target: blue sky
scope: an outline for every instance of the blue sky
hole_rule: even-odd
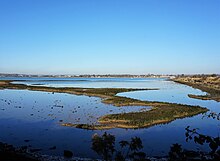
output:
[[[197,73],[220,73],[220,0],[0,0],[0,73],[19,73],[42,74],[118,74],[126,73],[131,74],[144,74],[151,73],[160,74]]]

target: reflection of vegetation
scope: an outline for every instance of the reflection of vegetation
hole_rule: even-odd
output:
[[[220,159],[220,138],[218,137],[213,137],[206,135],[198,133],[196,129],[190,129],[189,125],[186,129],[186,140],[194,140],[195,143],[201,145],[208,144],[211,151],[208,153],[202,151],[198,151],[188,150],[182,149],[181,145],[177,144],[173,144],[170,149],[169,156],[169,161],[177,161],[175,160],[182,161],[192,161],[196,160],[207,161],[219,161]]]
[[[104,116],[99,119],[99,123],[103,125],[90,125],[82,124],[78,125],[69,123],[64,123],[61,125],[89,129],[106,129],[118,127],[121,128],[139,128],[151,126],[156,124],[165,123],[175,120],[177,118],[182,118],[192,116],[197,114],[206,112],[207,109],[197,106],[184,105],[172,103],[168,103],[151,101],[142,101],[135,99],[117,96],[116,95],[117,93],[134,91],[141,90],[154,90],[152,89],[137,89],[115,88],[59,88],[51,87],[33,86],[29,86],[22,84],[13,84],[8,81],[0,81],[5,83],[2,86],[0,83],[0,88],[5,89],[3,88],[10,89],[26,89],[36,91],[44,91],[51,92],[66,93],[78,95],[96,96],[102,98],[102,102],[108,104],[112,104],[116,106],[150,106],[154,108],[148,111],[117,114],[108,115]]]
[[[181,145],[180,145],[176,143],[177,144],[173,144],[170,148],[169,157],[169,161],[185,161],[186,159],[183,153],[183,149],[182,149]]]
[[[185,132],[186,140],[187,142],[191,140],[193,140],[196,144],[203,145],[207,144],[209,146],[210,150],[210,152],[209,153],[201,151],[192,151],[182,149],[181,145],[177,144],[173,144],[173,146],[171,146],[169,154],[169,160],[172,161],[180,160],[181,161],[188,161],[195,160],[196,157],[196,160],[213,161],[219,161],[220,159],[220,138],[219,136],[215,137],[207,135],[202,134],[198,132],[198,129],[191,129],[189,125],[187,128],[186,126],[186,134]],[[206,117],[215,119],[219,120],[219,114],[212,112],[209,114],[204,116]]]
[[[112,159],[118,161],[125,161],[125,159],[127,159],[135,161],[143,161],[147,160],[146,157],[146,153],[139,151],[143,148],[141,139],[137,137],[131,138],[131,141],[120,141],[119,143],[121,148],[120,150],[116,150],[115,147],[115,136],[105,133],[101,136],[99,136],[96,134],[94,135],[92,139],[92,149],[105,160],[107,161]]]
[[[211,149],[210,154],[215,160],[217,158],[220,159],[220,139],[219,135],[218,137],[212,137],[207,135],[201,134],[197,132],[197,129],[190,129],[189,125],[186,129],[186,141],[190,140],[194,140],[194,142],[201,145],[208,144],[210,149]]]
[[[105,133],[104,133],[102,137],[97,136],[99,135],[94,135],[92,139],[92,149],[98,154],[103,157],[104,160],[111,160],[112,158],[112,156],[115,150],[115,137],[112,135]]]
[[[205,95],[194,95],[190,94],[189,97],[194,98],[205,100],[213,100],[220,101],[220,77],[215,75],[197,75],[193,76],[180,76],[174,79],[172,79],[176,82],[184,84],[191,86],[195,88],[201,89],[201,90],[206,92],[209,94]]]
[[[220,159],[220,137],[214,137],[202,134],[201,134],[196,130],[198,129],[190,129],[189,125],[187,128],[186,126],[186,141],[193,140],[196,144],[203,145],[208,144],[210,149],[209,153],[201,151],[188,150],[181,148],[183,147],[179,144],[174,144],[170,147],[170,151],[168,154],[168,160],[171,161],[196,161],[194,160],[201,161],[219,161]],[[115,137],[112,135],[105,133],[101,136],[99,136],[96,134],[94,135],[92,141],[92,149],[95,151],[106,160],[113,160],[111,159],[123,161],[126,159],[135,160],[147,160],[146,158],[146,154],[143,152],[139,152],[143,148],[141,139],[137,137],[132,138],[130,142],[126,141],[121,141],[119,142],[121,149],[116,151],[115,146]],[[220,115],[213,112],[209,113],[211,114],[205,115],[209,118],[211,118],[219,120],[218,117]]]
[[[133,137],[130,141],[119,141],[119,148],[116,148],[115,140],[115,136],[110,134],[105,133],[101,136],[97,135],[98,134],[93,135],[92,140],[92,148],[99,156],[103,158],[103,160],[110,161],[108,160],[123,161],[127,160],[134,161],[148,161],[152,158],[147,157],[145,153],[141,151],[143,147],[141,139],[137,137]],[[214,137],[202,134],[198,132],[198,129],[191,129],[189,125],[186,129],[186,141],[193,140],[196,144],[203,145],[208,144],[210,151],[209,153],[201,151],[196,151],[183,149],[180,144],[174,144],[170,147],[170,151],[168,154],[168,160],[171,161],[220,161],[220,137]],[[24,161],[32,161],[43,160],[40,155],[37,154],[27,150],[28,147],[24,147],[15,149],[13,146],[1,143],[0,144],[0,160],[6,160],[15,161],[19,160]],[[218,114],[212,112],[206,116],[209,118],[218,119]],[[68,151],[64,151],[65,156],[72,157],[72,152]]]
[[[124,161],[127,159],[135,161],[146,161],[150,160],[146,158],[146,154],[144,152],[140,151],[143,147],[141,139],[137,137],[133,137],[130,142],[128,141],[120,141],[119,144],[121,148],[118,150],[115,149],[115,138],[114,136],[110,134],[104,133],[101,137],[96,134],[94,135],[92,139],[92,149],[105,160],[107,161],[112,160],[120,161]],[[186,140],[194,140],[195,143],[201,145],[208,144],[211,150],[210,153],[207,153],[202,151],[198,151],[188,150],[182,149],[182,146],[179,144],[174,144],[170,147],[170,151],[168,154],[168,160],[171,161],[196,161],[194,160],[201,161],[219,161],[220,159],[220,138],[218,137],[213,137],[206,135],[205,135],[198,133],[196,129],[192,129],[191,130],[189,126],[186,129]]]
[[[141,139],[137,137],[131,138],[131,141],[121,141],[119,142],[120,148],[120,150],[115,149],[115,138],[114,136],[110,134],[104,133],[101,137],[96,134],[94,135],[92,139],[92,149],[105,160],[107,161],[112,160],[120,161],[124,161],[127,159],[135,161],[147,161],[146,155],[144,152],[140,151],[143,147]],[[200,134],[194,129],[191,130],[188,126],[186,129],[186,139],[192,140],[193,139],[195,143],[202,145],[206,144],[205,143],[209,144],[211,151],[209,154],[201,151],[197,151],[189,150],[182,149],[182,146],[179,144],[174,144],[170,147],[170,151],[168,154],[168,160],[171,161],[194,161],[196,160],[201,161],[205,160],[206,161],[216,161],[220,160],[220,151],[219,149],[220,145],[220,141],[219,137],[212,137],[201,134]]]

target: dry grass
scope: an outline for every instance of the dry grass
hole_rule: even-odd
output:
[[[197,88],[208,93],[208,94],[204,96],[200,95],[189,95],[189,97],[194,98],[205,100],[215,100],[219,102],[220,102],[220,77],[218,76],[202,76],[198,75],[196,76],[181,76],[174,79],[173,79],[175,82],[185,84],[191,86],[195,88]]]

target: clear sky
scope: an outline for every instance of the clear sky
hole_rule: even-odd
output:
[[[120,74],[124,73],[133,74],[145,74],[150,73],[159,74],[196,73],[220,73],[220,0],[0,0],[0,73],[54,74]]]

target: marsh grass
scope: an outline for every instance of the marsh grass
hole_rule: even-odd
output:
[[[66,88],[68,87],[63,88],[59,87],[60,88],[50,87],[34,86],[30,86],[22,84],[13,84],[9,81],[0,81],[5,83],[0,83],[0,89],[11,89],[39,91],[51,92],[64,93],[79,95],[93,96],[102,98],[102,102],[106,104],[111,104],[115,106],[149,106],[153,108],[149,111],[135,112],[115,114],[111,114],[100,117],[98,121],[99,124],[90,125],[86,124],[80,124],[64,123],[60,125],[87,129],[91,130],[95,130],[115,128],[140,128],[147,127],[162,123],[167,123],[179,118],[189,117],[201,113],[208,111],[207,109],[202,107],[196,106],[185,105],[173,103],[158,102],[150,101],[143,101],[135,99],[125,97],[117,96],[117,93],[134,91],[147,90],[159,90],[157,89],[140,89],[118,88]]]

